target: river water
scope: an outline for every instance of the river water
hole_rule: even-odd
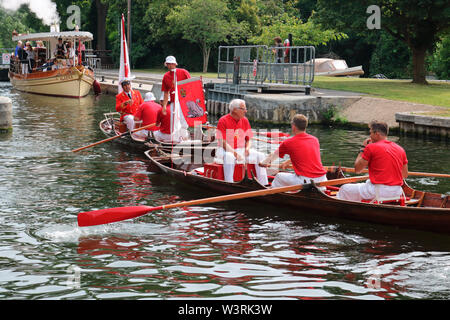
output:
[[[119,206],[146,205],[152,206],[177,201],[204,197],[204,192],[193,186],[182,186],[160,174],[148,173],[144,155],[129,152],[109,142],[74,154],[71,150],[105,138],[97,126],[104,112],[114,111],[114,98],[110,96],[88,97],[78,100],[47,97],[17,92],[7,83],[0,83],[0,95],[13,99],[13,132],[0,138],[0,299],[172,299],[176,298],[251,299],[450,299],[450,236],[322,217],[250,201],[225,203],[155,212],[134,220],[93,227],[77,228],[76,217],[79,212]],[[320,139],[324,164],[340,163],[344,166],[351,166],[359,146],[368,132],[311,126],[308,131]],[[446,142],[392,136],[408,153],[410,171],[450,173],[449,146]],[[420,189],[450,194],[450,180],[435,178],[410,178],[407,182]]]

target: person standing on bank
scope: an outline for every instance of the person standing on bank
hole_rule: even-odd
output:
[[[216,150],[214,162],[219,164],[223,164],[224,178],[225,182],[234,182],[234,168],[236,163],[242,163],[246,162],[255,165],[256,177],[262,185],[268,185],[267,170],[258,164],[265,158],[264,154],[251,148],[251,139],[253,135],[251,127],[249,122],[245,115],[247,111],[245,101],[240,99],[233,99],[229,105],[230,113],[221,117],[217,123],[216,138],[218,141],[218,146]]]
[[[268,167],[274,161],[279,158],[283,158],[287,154],[291,157],[280,165],[280,169],[286,169],[292,165],[295,173],[283,172],[279,172],[275,177],[272,183],[272,187],[278,187],[308,183],[312,181],[317,182],[327,181],[326,171],[321,162],[320,149],[320,145],[318,139],[306,132],[308,121],[307,117],[302,114],[296,114],[291,123],[291,127],[293,136],[282,142],[278,149],[261,162],[259,166]]]
[[[350,184],[346,184],[341,187],[337,195],[339,199],[356,201],[367,200],[371,201],[376,200],[399,199],[403,193],[402,187],[403,181],[408,175],[408,161],[404,149],[395,143],[387,139],[388,131],[388,126],[385,122],[377,121],[373,121],[369,123],[370,133],[370,137],[365,139],[359,151],[354,165],[355,173],[360,173],[368,166],[369,178],[365,183]]]
[[[143,102],[142,96],[138,90],[132,90],[130,81],[126,79],[121,82],[121,84],[123,91],[116,95],[116,111],[121,114],[120,121],[123,121],[126,125],[129,131],[133,130],[135,125],[134,116],[138,108]]]

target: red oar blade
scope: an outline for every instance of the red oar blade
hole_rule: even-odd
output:
[[[78,226],[82,227],[98,225],[110,223],[138,217],[147,213],[151,211],[162,209],[162,207],[136,206],[131,206],[129,207],[120,207],[104,209],[79,213],[78,216]]]

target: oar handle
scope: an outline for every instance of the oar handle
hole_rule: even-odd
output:
[[[122,137],[131,133],[134,133],[138,131],[146,129],[152,127],[156,125],[156,123],[153,123],[148,125],[132,130],[133,131],[128,131],[118,135],[99,141],[94,143],[87,146],[81,147],[73,150],[70,152],[77,152],[97,145],[100,144]]]
[[[450,178],[450,174],[433,173],[419,172],[415,172],[409,171],[408,174],[410,176],[418,176],[431,177],[435,177]],[[329,167],[325,166],[324,168],[327,170],[329,169],[340,168],[343,172],[350,173],[355,173],[355,169],[354,168],[344,167],[339,167],[333,166]],[[360,173],[367,173],[368,171],[368,169],[362,169],[364,170]]]

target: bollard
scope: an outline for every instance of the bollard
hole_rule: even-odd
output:
[[[12,131],[12,103],[10,98],[6,97],[1,97],[0,95],[0,133],[8,132]]]

